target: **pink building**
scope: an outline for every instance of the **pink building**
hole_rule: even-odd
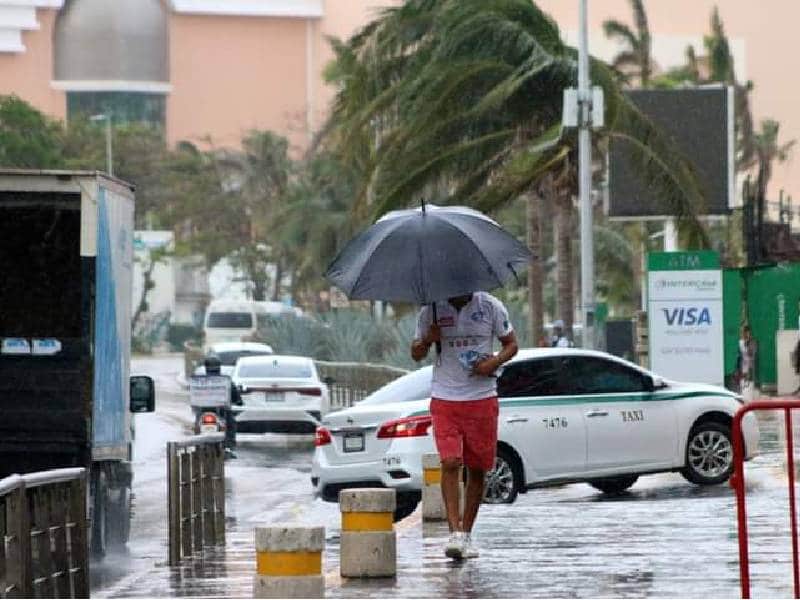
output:
[[[14,93],[55,117],[66,118],[79,111],[94,113],[111,111],[116,120],[143,120],[164,125],[169,142],[210,140],[216,146],[237,145],[243,133],[252,128],[272,129],[287,135],[296,146],[304,146],[323,120],[333,91],[323,80],[323,69],[332,56],[327,40],[329,36],[346,38],[375,14],[375,6],[391,3],[380,0],[83,0],[0,0],[0,94]]]
[[[249,128],[268,128],[287,134],[295,145],[302,148],[323,120],[334,90],[324,83],[322,72],[331,55],[326,36],[347,37],[374,16],[378,7],[399,3],[395,0],[0,0],[0,93],[15,93],[51,115],[64,118],[77,111],[96,112],[111,110],[117,119],[131,118],[162,122],[170,141],[210,139],[216,146],[234,146]],[[756,120],[771,116],[781,122],[783,139],[800,138],[800,85],[787,66],[791,64],[796,25],[800,20],[800,4],[795,0],[774,0],[758,6],[742,0],[651,0],[646,2],[653,39],[653,55],[660,68],[681,64],[686,44],[693,44],[701,55],[712,8],[718,4],[742,80],[751,79],[755,85],[751,103]],[[602,34],[602,22],[609,17],[632,22],[628,0],[589,0],[592,53],[610,59],[618,49]],[[539,0],[539,4],[555,18],[568,41],[576,40],[578,0]],[[800,175],[800,160],[775,167],[773,189],[791,189]]]

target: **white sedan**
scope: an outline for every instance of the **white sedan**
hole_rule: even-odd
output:
[[[330,406],[328,387],[320,378],[313,360],[306,357],[271,355],[266,356],[243,357],[237,361],[232,378],[242,398],[243,406],[232,408],[236,412],[237,434],[287,433],[298,434],[313,434],[323,416],[328,413]]]
[[[487,476],[486,502],[509,503],[528,489],[561,483],[586,482],[605,493],[620,493],[632,486],[640,475],[677,470],[689,481],[701,485],[720,484],[729,478],[732,468],[731,419],[742,403],[740,397],[724,388],[665,380],[633,364],[605,353],[568,348],[524,349],[505,366],[498,381],[499,409],[497,458],[494,470]],[[429,407],[432,368],[425,367],[391,382],[354,407],[327,415],[317,433],[312,469],[312,483],[316,494],[329,501],[336,501],[341,488],[367,486],[394,487],[398,492],[397,519],[411,513],[419,500],[422,483],[421,454],[435,451]],[[757,452],[759,433],[756,417],[750,412],[742,422],[747,459]]]

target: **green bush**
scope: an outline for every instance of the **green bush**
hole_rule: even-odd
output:
[[[409,355],[410,344],[413,337],[416,317],[410,314],[398,319],[375,320],[370,313],[356,310],[342,310],[322,315],[317,318],[280,317],[270,320],[258,333],[259,340],[272,346],[276,353],[309,356],[317,360],[340,362],[367,362],[409,369],[417,366]]]
[[[182,352],[184,349],[184,342],[191,341],[200,342],[202,338],[202,330],[195,325],[185,324],[171,324],[167,334],[167,340],[170,345],[170,349],[175,352]]]

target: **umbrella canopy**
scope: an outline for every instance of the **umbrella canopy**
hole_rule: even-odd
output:
[[[374,225],[351,240],[329,267],[325,276],[352,300],[378,300],[424,304],[477,291],[497,288],[525,267],[531,256],[526,246],[500,227],[496,222],[479,212],[467,207],[425,205],[417,209],[393,211],[378,220]]]

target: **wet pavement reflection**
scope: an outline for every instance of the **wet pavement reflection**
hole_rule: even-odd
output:
[[[727,485],[704,488],[691,485],[676,473],[643,477],[625,494],[609,499],[583,483],[533,491],[520,496],[514,505],[484,505],[475,532],[481,552],[480,559],[457,563],[444,558],[442,550],[447,533],[444,524],[421,524],[419,511],[398,525],[398,577],[387,580],[342,580],[338,575],[339,516],[337,506],[311,499],[308,472],[311,447],[289,448],[253,443],[242,446],[239,460],[228,462],[228,532],[226,548],[212,550],[176,569],[167,566],[164,470],[158,443],[150,442],[154,450],[137,465],[137,509],[128,554],[94,566],[92,595],[107,597],[156,596],[190,596],[251,597],[255,562],[253,528],[259,524],[292,522],[326,525],[328,539],[324,566],[328,597],[646,597],[736,597],[740,595],[734,494]],[[791,549],[788,531],[788,499],[782,417],[761,415],[761,453],[746,468],[752,569],[752,588],[754,597],[791,596]],[[169,411],[180,412],[179,395],[162,403],[157,430],[161,437],[175,435],[178,428]]]

